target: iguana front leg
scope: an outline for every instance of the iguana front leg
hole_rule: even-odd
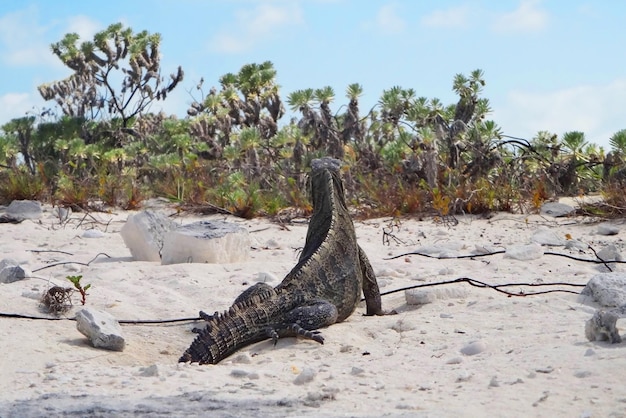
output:
[[[366,316],[378,315],[376,316],[397,314],[396,310],[388,311],[384,311],[382,308],[381,296],[374,272],[368,258],[362,248],[358,246],[359,263],[362,273],[363,280],[362,283],[362,288],[366,303]]]

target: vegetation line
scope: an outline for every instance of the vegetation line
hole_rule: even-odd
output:
[[[330,156],[344,160],[346,197],[360,218],[432,213],[441,219],[454,220],[454,214],[499,211],[536,213],[543,203],[559,196],[601,192],[603,203],[582,206],[578,214],[598,216],[622,216],[626,211],[626,128],[609,137],[610,151],[594,144],[580,131],[565,132],[561,136],[542,130],[529,140],[505,133],[493,119],[490,100],[482,95],[487,81],[482,69],[455,75],[450,86],[458,97],[453,104],[422,96],[412,87],[393,86],[383,91],[377,103],[364,115],[359,104],[365,88],[357,82],[345,86],[344,103],[336,103],[339,95],[329,86],[306,87],[282,95],[273,62],[250,63],[205,85],[205,79],[189,81],[188,89],[192,102],[184,118],[149,111],[187,80],[181,65],[166,76],[161,64],[162,35],[114,23],[87,40],[72,32],[50,46],[53,55],[71,71],[69,77],[37,86],[38,93],[51,105],[0,125],[0,205],[18,199],[35,199],[78,210],[139,209],[147,198],[162,197],[180,205],[180,210],[193,210],[203,213],[226,213],[241,217],[271,216],[283,221],[310,214],[312,208],[307,191],[307,174],[312,158]]]

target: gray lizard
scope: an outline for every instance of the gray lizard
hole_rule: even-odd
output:
[[[179,362],[197,362],[201,364],[215,364],[245,346],[271,337],[275,343],[279,337],[299,335],[323,344],[324,339],[317,329],[343,321],[353,313],[360,301],[362,290],[366,301],[366,315],[383,315],[389,313],[382,310],[379,288],[374,273],[366,255],[357,243],[354,227],[346,205],[343,186],[340,176],[341,161],[331,158],[323,158],[312,161],[311,187],[313,214],[309,224],[305,245],[297,264],[275,288],[263,283],[254,285],[243,292],[226,312],[210,315],[200,312],[208,324],[199,333],[191,345],[180,358]]]

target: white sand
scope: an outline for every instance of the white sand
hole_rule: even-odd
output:
[[[281,339],[275,348],[269,341],[247,347],[217,365],[177,364],[178,358],[194,339],[190,323],[164,325],[123,325],[127,348],[121,353],[93,348],[72,322],[0,318],[0,416],[89,416],[358,416],[530,416],[597,417],[626,415],[626,344],[588,343],[583,326],[595,311],[572,294],[560,293],[526,297],[507,297],[492,290],[457,284],[446,287],[450,296],[422,306],[406,306],[403,292],[383,297],[383,308],[398,310],[398,316],[363,317],[364,306],[343,323],[322,330],[326,344],[291,338]],[[0,312],[43,316],[37,300],[50,283],[70,285],[65,276],[83,274],[83,284],[92,284],[86,304],[122,319],[164,319],[196,316],[199,310],[222,310],[263,271],[278,277],[273,286],[294,266],[306,233],[307,224],[290,224],[287,230],[265,220],[228,219],[248,228],[256,244],[250,262],[225,265],[185,264],[162,266],[157,263],[133,261],[118,232],[129,213],[93,214],[94,219],[75,213],[69,223],[61,226],[48,209],[40,221],[0,225],[0,258],[13,257],[34,270],[59,261],[87,262],[102,251],[112,258],[101,257],[88,266],[70,264],[39,270],[32,278],[0,286]],[[546,255],[536,261],[517,261],[498,255],[477,259],[441,260],[412,256],[389,261],[384,258],[426,246],[443,246],[468,255],[477,244],[499,249],[530,242],[530,235],[542,225],[564,238],[566,233],[599,249],[612,242],[624,251],[623,237],[595,235],[596,226],[582,218],[559,219],[498,213],[492,220],[459,217],[460,223],[452,227],[426,220],[403,220],[393,234],[405,243],[382,244],[383,228],[389,220],[373,220],[355,223],[359,241],[371,260],[383,292],[414,284],[468,277],[494,284],[517,282],[567,282],[585,284],[593,275],[606,270],[602,266]],[[93,227],[105,233],[103,238],[83,238],[83,231]],[[464,355],[460,350],[472,343],[480,354]],[[176,219],[183,224],[198,219],[185,215]],[[81,307],[77,296],[69,316]],[[72,253],[36,252],[30,250],[60,250]],[[574,254],[560,247],[549,250]],[[591,251],[576,256],[593,258]],[[272,240],[279,248],[266,248]]]

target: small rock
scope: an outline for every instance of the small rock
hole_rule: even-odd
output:
[[[542,205],[539,212],[543,215],[548,215],[554,217],[561,217],[566,216],[571,214],[576,210],[571,206],[566,204],[555,202],[547,202]]]
[[[522,261],[527,261],[541,258],[543,255],[543,250],[540,244],[535,243],[533,244],[523,245],[519,246],[515,246],[507,248],[504,257]]]
[[[155,377],[159,376],[159,373],[158,366],[155,364],[145,367],[141,367],[139,370],[139,375],[145,377]]]
[[[565,238],[559,236],[553,231],[545,227],[539,227],[535,232],[532,237],[532,241],[537,243],[541,245],[550,246],[564,246],[566,242]]]
[[[620,231],[619,228],[615,225],[607,223],[602,223],[597,226],[597,233],[601,235],[610,236],[619,234]]]
[[[264,283],[270,283],[277,282],[278,278],[274,275],[268,272],[259,272],[254,280],[255,282]]]
[[[535,369],[536,372],[545,374],[549,374],[553,372],[554,370],[555,369],[551,366],[546,366],[548,367],[544,367]]]
[[[612,244],[611,243],[597,252],[597,257],[604,261],[623,261],[623,258],[616,245]]]
[[[585,356],[592,356],[596,354],[594,350],[590,348],[588,349],[587,349],[584,355]]]
[[[249,364],[251,363],[251,359],[249,355],[245,353],[243,353],[234,357],[232,361],[233,363],[244,364]]]
[[[442,276],[449,275],[455,274],[454,273],[454,269],[453,269],[449,267],[446,267],[439,270],[438,274]]]
[[[487,386],[492,387],[499,387],[500,385],[500,384],[496,376],[494,376],[490,381],[489,385]]]
[[[350,374],[355,376],[362,375],[365,371],[365,370],[359,367],[352,367]]]
[[[302,385],[311,382],[315,378],[316,374],[316,373],[313,369],[306,367],[305,367],[299,375],[295,378],[293,383],[297,385]]]
[[[589,341],[609,341],[610,344],[621,343],[622,340],[616,325],[617,320],[626,315],[626,305],[621,308],[615,308],[607,311],[601,310],[596,311],[592,318],[585,322],[585,335]]]
[[[458,364],[462,363],[463,359],[460,357],[454,357],[446,361],[446,364],[452,364],[450,365]]]
[[[477,341],[470,343],[463,347],[460,351],[463,354],[468,356],[472,356],[483,352],[487,349],[487,347],[485,343],[481,341]]]
[[[238,378],[243,378],[248,376],[249,374],[247,371],[239,369],[233,369],[230,374],[232,376]]]
[[[85,238],[103,238],[105,235],[105,233],[99,230],[95,229],[88,229],[83,232],[82,237]]]
[[[578,240],[572,239],[566,241],[565,246],[566,249],[581,250],[585,250],[589,248],[588,244]]]
[[[66,208],[58,206],[57,206],[53,208],[52,213],[60,222],[64,222],[65,221],[69,218],[72,213],[72,211],[70,207]]]
[[[590,376],[593,374],[589,371],[578,371],[574,373],[574,376],[578,378],[585,378]]]
[[[12,283],[26,278],[31,276],[31,272],[23,266],[17,264],[16,260],[10,259],[3,259],[0,263],[0,283]]]
[[[436,300],[457,299],[463,299],[469,296],[469,291],[467,287],[442,287],[438,287],[426,289],[410,289],[405,291],[405,300],[408,305],[420,305],[432,303]]]
[[[434,293],[426,290],[414,289],[405,290],[405,297],[407,305],[422,305],[432,303],[437,299]]]
[[[390,328],[399,333],[415,330],[418,326],[414,323],[405,319],[400,319]]]
[[[490,254],[499,251],[500,249],[493,247],[489,245],[484,245],[476,244],[472,253],[473,254],[479,255],[484,254]]]
[[[90,308],[84,308],[76,313],[77,330],[90,339],[93,346],[97,348],[102,348],[115,351],[123,351],[125,345],[125,341],[121,331],[121,327],[115,318],[110,314]]]
[[[281,245],[274,239],[268,239],[265,244],[265,248],[270,249],[280,249],[281,247]]]

